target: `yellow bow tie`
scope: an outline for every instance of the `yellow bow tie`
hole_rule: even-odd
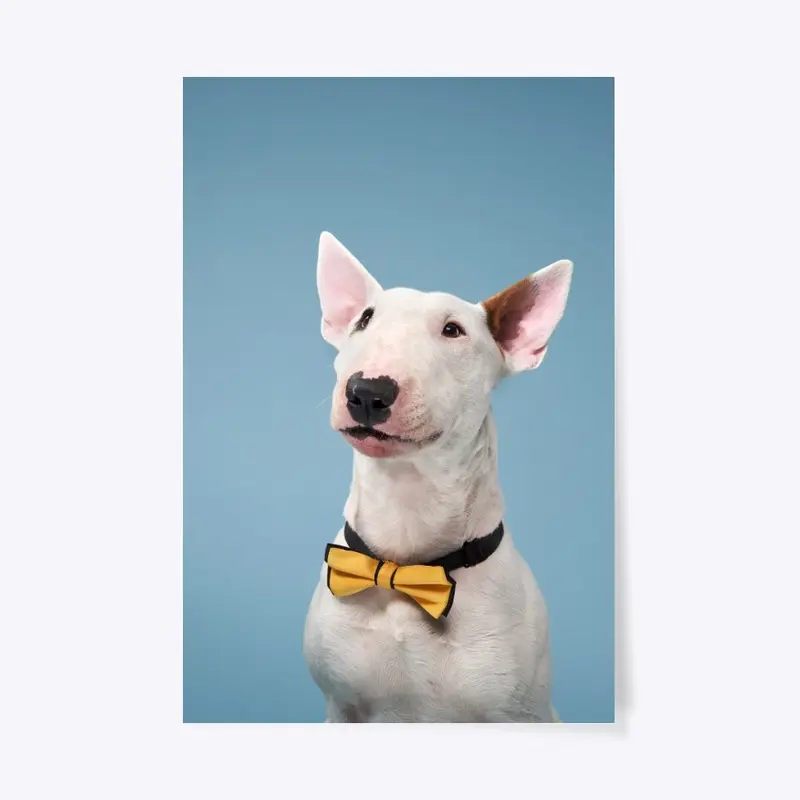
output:
[[[447,615],[452,604],[455,591],[455,583],[442,566],[416,565],[402,566],[386,561],[381,561],[346,547],[330,544],[326,548],[325,560],[328,566],[327,586],[335,596],[349,596],[374,586],[395,590],[403,593],[415,600],[429,615],[436,619]]]

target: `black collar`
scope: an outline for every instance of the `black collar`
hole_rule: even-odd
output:
[[[444,556],[426,563],[425,566],[442,566],[447,573],[456,569],[470,567],[479,564],[489,558],[496,550],[500,544],[504,534],[504,528],[502,520],[493,532],[485,536],[467,541],[461,548]],[[345,520],[344,531],[345,540],[349,548],[377,560],[382,560],[372,552],[364,541],[354,529]]]

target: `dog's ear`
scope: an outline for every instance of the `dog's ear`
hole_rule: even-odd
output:
[[[324,339],[330,344],[338,348],[344,339],[349,326],[358,315],[375,300],[377,295],[382,291],[378,283],[349,251],[331,233],[323,232],[320,237],[317,270],[317,285],[322,313],[321,333]]]
[[[512,372],[533,369],[539,366],[544,358],[549,340],[564,312],[570,286],[573,266],[571,261],[560,260],[536,272],[482,303],[490,330],[504,356],[507,368]]]

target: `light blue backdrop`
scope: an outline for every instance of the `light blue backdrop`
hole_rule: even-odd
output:
[[[184,90],[184,721],[257,722],[322,721],[324,704],[306,669],[300,646],[304,619],[325,549],[339,526],[351,474],[351,451],[327,425],[334,351],[320,339],[315,264],[319,233],[330,229],[385,285],[447,291],[476,302],[560,257],[574,260],[575,272],[568,307],[541,368],[506,381],[496,394],[500,468],[510,530],[543,589],[551,615],[555,705],[565,721],[611,721],[614,707],[613,552],[613,81],[609,79],[403,80],[369,79],[190,79]]]

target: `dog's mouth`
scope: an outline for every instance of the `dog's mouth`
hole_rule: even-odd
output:
[[[378,441],[391,441],[400,443],[421,445],[435,441],[441,436],[441,433],[436,433],[421,440],[388,434],[375,428],[367,426],[354,426],[349,428],[340,429],[340,432],[358,440],[374,439]]]

